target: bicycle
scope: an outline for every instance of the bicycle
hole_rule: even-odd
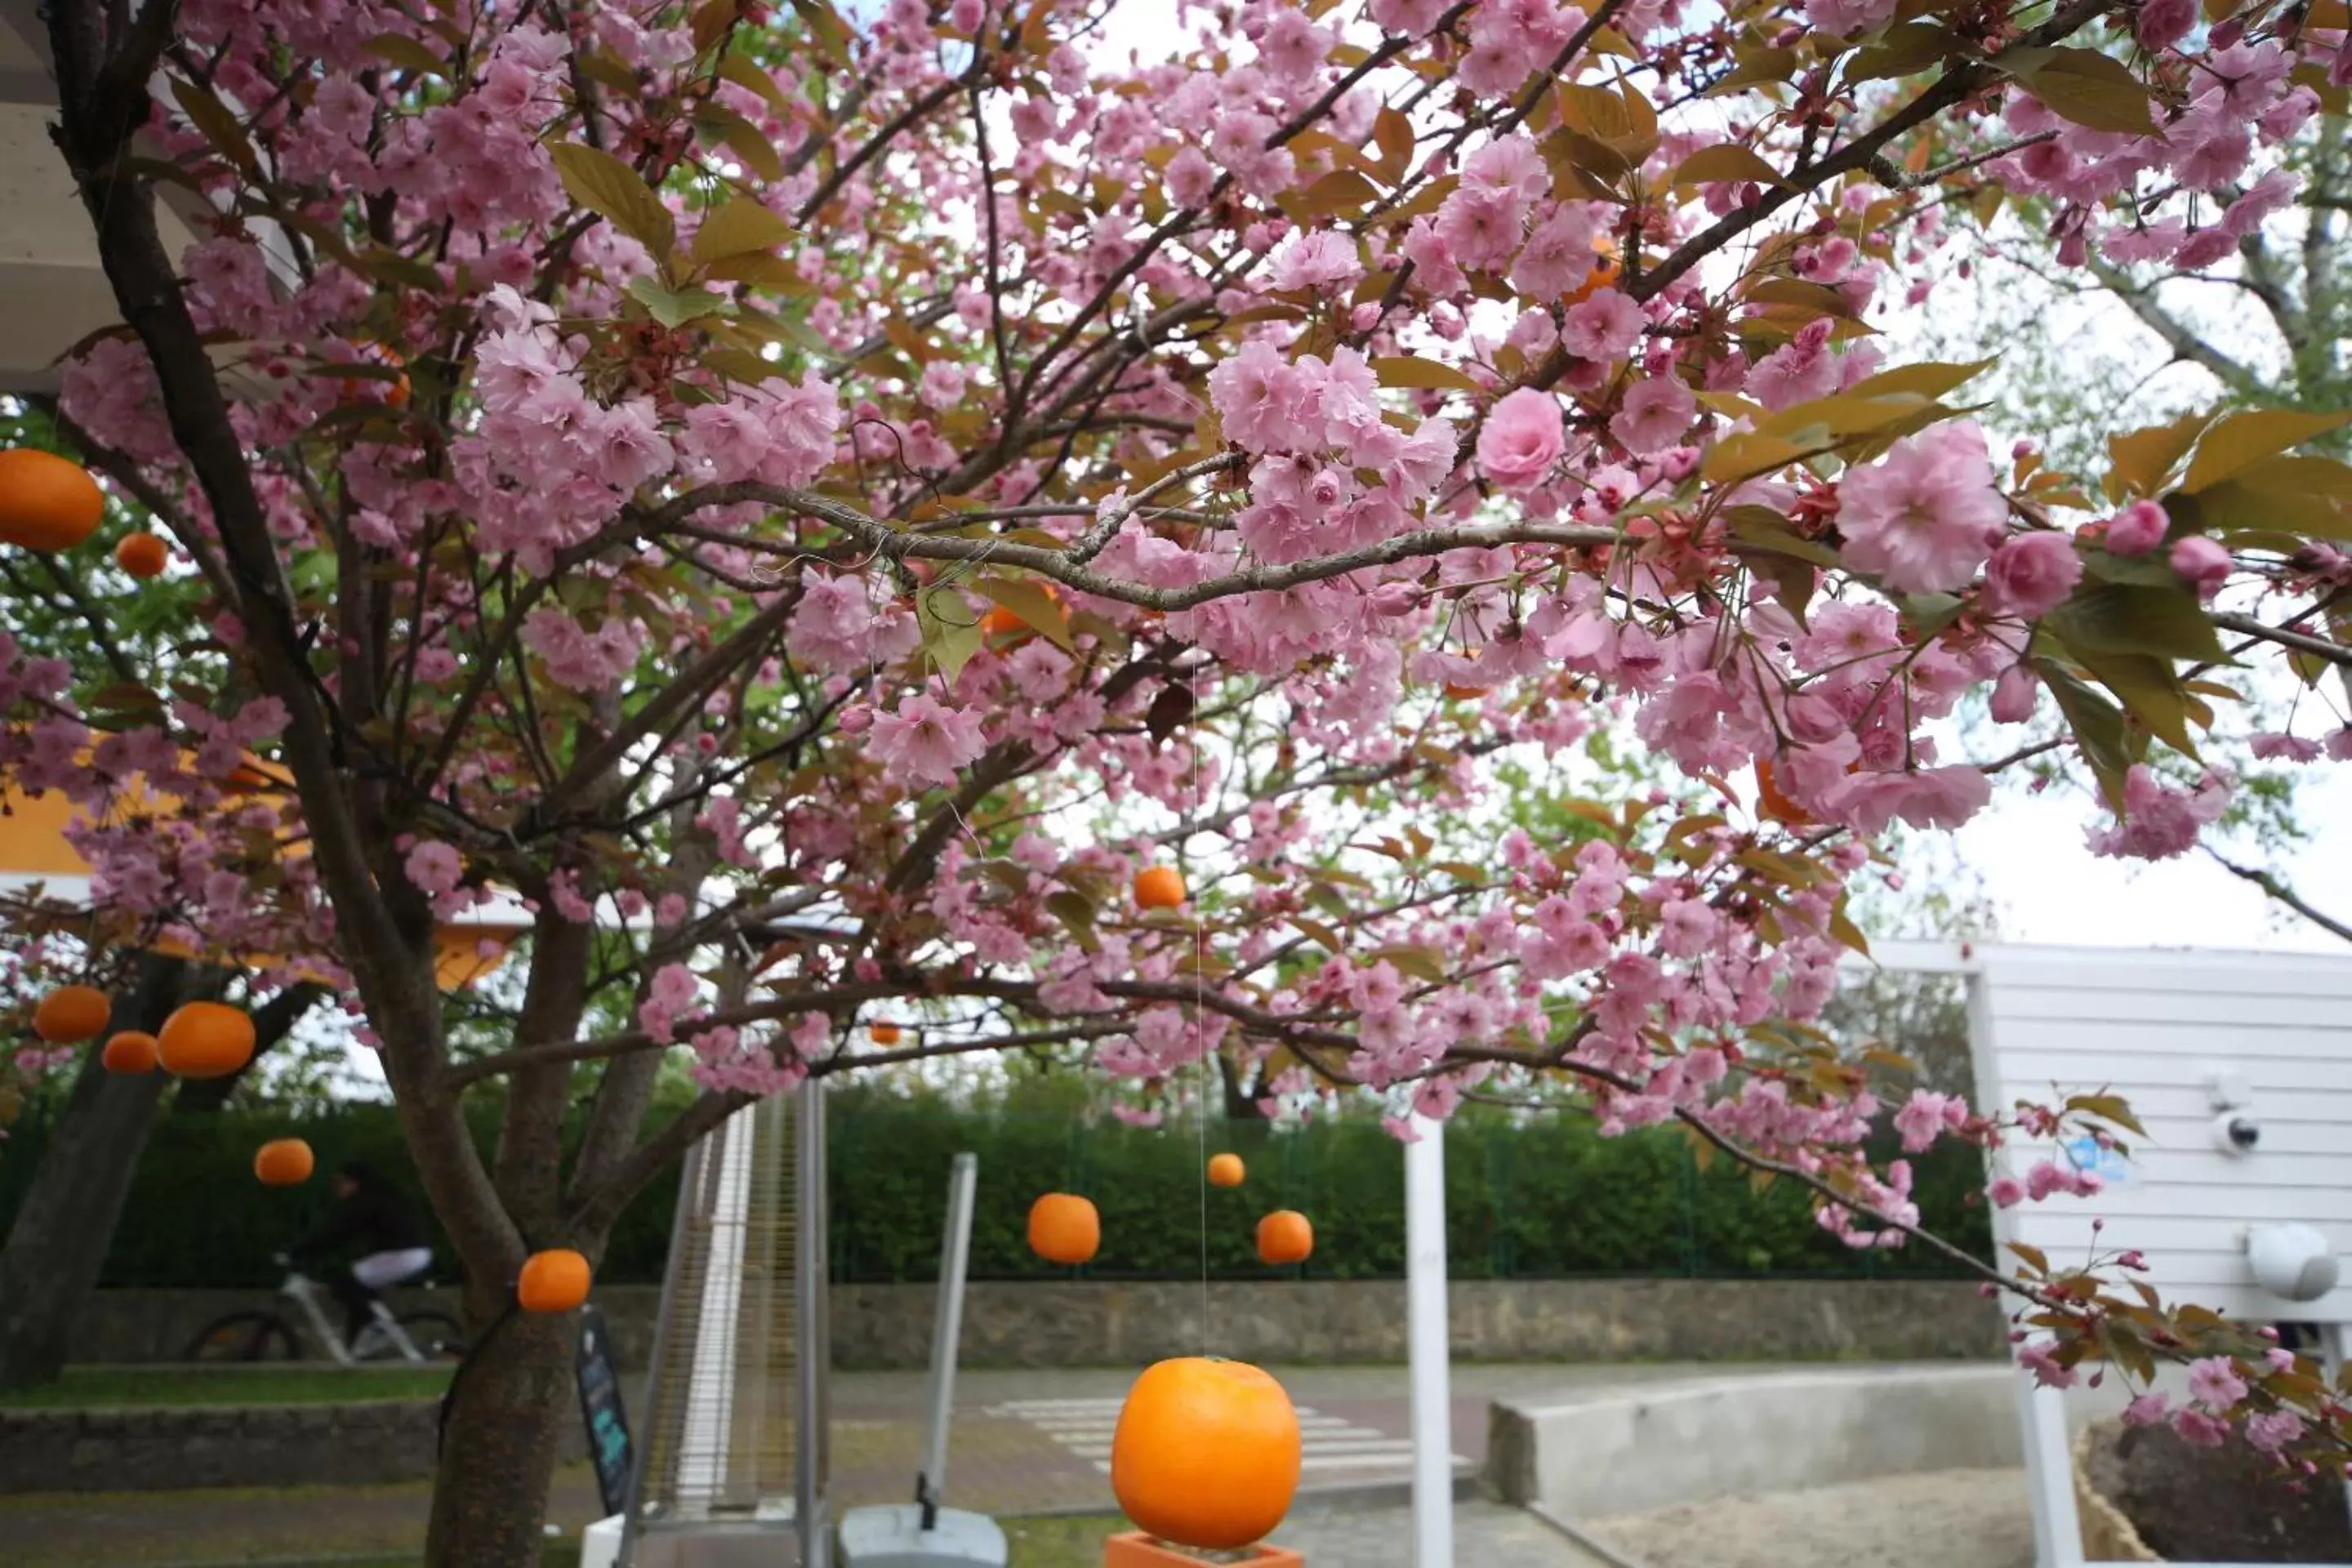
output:
[[[416,1363],[459,1357],[463,1350],[461,1327],[453,1315],[435,1309],[416,1309],[394,1313],[381,1299],[373,1302],[373,1318],[349,1343],[320,1300],[321,1286],[280,1258],[277,1260],[289,1269],[278,1292],[293,1303],[314,1337],[341,1365],[396,1359]],[[229,1312],[207,1325],[193,1338],[182,1359],[193,1362],[247,1362],[295,1361],[303,1358],[302,1340],[294,1319],[276,1306]]]

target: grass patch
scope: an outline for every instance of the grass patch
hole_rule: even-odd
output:
[[[1010,1568],[1101,1568],[1106,1536],[1132,1527],[1120,1514],[1003,1518],[998,1519],[1007,1539]]]
[[[25,1408],[76,1408],[140,1406],[204,1406],[349,1403],[354,1401],[438,1397],[448,1385],[449,1367],[339,1367],[322,1364],[316,1366],[232,1366],[215,1368],[124,1366],[69,1367],[59,1381],[34,1389],[0,1394],[0,1406]]]

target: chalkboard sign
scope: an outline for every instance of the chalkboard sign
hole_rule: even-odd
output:
[[[633,1467],[631,1445],[620,1384],[612,1361],[606,1331],[600,1311],[592,1305],[580,1309],[581,1326],[576,1365],[577,1381],[591,1460],[594,1468],[603,1505],[608,1517],[626,1510]]]

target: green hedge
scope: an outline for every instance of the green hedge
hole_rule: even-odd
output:
[[[1213,1123],[1204,1147],[1241,1152],[1250,1174],[1241,1189],[1203,1188],[1198,1126],[1144,1131],[1034,1104],[962,1110],[940,1098],[852,1088],[835,1096],[831,1131],[835,1278],[849,1282],[934,1279],[947,1171],[956,1151],[977,1152],[981,1167],[971,1269],[980,1279],[1067,1277],[1025,1248],[1026,1207],[1039,1192],[1067,1189],[1092,1196],[1103,1214],[1104,1247],[1085,1275],[1107,1278],[1198,1278],[1203,1262],[1216,1277],[1395,1278],[1403,1271],[1402,1149],[1371,1119],[1340,1118],[1283,1130],[1258,1123]],[[1605,1140],[1577,1118],[1528,1119],[1470,1107],[1447,1130],[1449,1255],[1456,1279],[1609,1275],[1937,1276],[1958,1271],[1920,1249],[1857,1254],[1820,1231],[1804,1192],[1784,1182],[1760,1193],[1725,1161],[1700,1171],[1681,1135],[1660,1130]],[[163,1117],[143,1159],[104,1275],[110,1285],[257,1286],[276,1279],[268,1256],[317,1220],[330,1198],[323,1180],[293,1189],[263,1189],[249,1175],[250,1151],[270,1136],[307,1137],[325,1171],[353,1155],[404,1178],[406,1163],[390,1108],[362,1104],[307,1120],[254,1110]],[[1955,1148],[1915,1163],[1925,1223],[1983,1256],[1990,1249],[1976,1157]],[[677,1191],[674,1171],[638,1198],[616,1227],[602,1277],[616,1282],[660,1278]],[[1299,1270],[1268,1270],[1254,1256],[1255,1220],[1276,1206],[1302,1209],[1317,1226],[1316,1256]],[[27,1117],[0,1149],[0,1222],[10,1216],[42,1141],[38,1118]],[[481,1105],[472,1120],[486,1146],[496,1127],[496,1105]]]

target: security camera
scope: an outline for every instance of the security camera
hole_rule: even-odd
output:
[[[2222,1152],[2234,1156],[2244,1156],[2253,1152],[2261,1141],[2261,1126],[2252,1115],[2242,1110],[2224,1110],[2212,1121],[2211,1129],[2214,1143]]]
[[[2310,1301],[2326,1295],[2337,1285],[2340,1263],[2326,1237],[2315,1227],[2300,1222],[2255,1226],[2247,1233],[2246,1248],[2253,1275],[2263,1289],[2274,1297],[2292,1301]]]

